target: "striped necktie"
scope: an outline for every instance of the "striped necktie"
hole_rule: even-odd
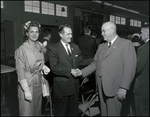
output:
[[[68,44],[66,44],[66,46],[69,57],[71,57],[71,53],[68,47]]]

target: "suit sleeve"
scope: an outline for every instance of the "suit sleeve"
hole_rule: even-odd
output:
[[[100,48],[101,50],[101,46],[99,46],[99,47],[94,57],[94,58],[93,62],[86,67],[81,70],[82,72],[83,77],[86,77],[87,76],[96,70],[96,67],[98,63],[97,60],[98,62],[98,57],[100,53],[99,52]]]
[[[137,69],[136,73],[139,74],[144,68],[149,56],[149,46],[148,45],[144,48],[143,46],[138,49],[137,58],[138,56],[137,61],[138,65],[137,63]]]
[[[126,41],[124,45],[122,46],[124,46],[123,51],[123,67],[124,65],[123,73],[124,73],[122,78],[120,87],[125,89],[129,89],[131,83],[134,77],[136,69],[136,65],[137,59],[135,50],[133,45],[131,41],[127,40],[129,41]]]
[[[18,77],[18,82],[19,82],[24,79],[25,79],[25,69],[24,71],[25,67],[25,60],[26,62],[25,57],[23,53],[23,50],[20,48],[18,48],[15,52],[15,64]]]
[[[78,54],[79,58],[78,56],[79,62],[79,66],[83,66],[81,67],[89,65],[92,61],[93,63],[93,58],[88,59],[84,59],[81,53],[81,51],[77,45]]]

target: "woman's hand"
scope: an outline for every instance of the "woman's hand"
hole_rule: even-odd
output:
[[[25,95],[25,99],[31,102],[32,100],[32,95],[30,91],[31,90],[26,90],[24,91]]]
[[[47,75],[50,71],[50,69],[45,65],[44,64],[42,71],[43,69],[44,74]]]
[[[24,79],[20,81],[20,84],[24,92],[25,98],[25,100],[30,101],[31,103],[32,99],[32,95],[30,89],[29,91],[29,87],[26,79]]]

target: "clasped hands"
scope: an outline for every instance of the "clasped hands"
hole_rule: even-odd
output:
[[[75,77],[81,76],[82,74],[81,69],[80,71],[77,67],[77,69],[71,69],[71,74]]]

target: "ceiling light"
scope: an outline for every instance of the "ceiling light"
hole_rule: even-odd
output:
[[[146,17],[150,17],[149,16],[142,14],[138,13],[141,15]]]
[[[93,0],[93,2],[95,2],[109,6],[111,6],[115,8],[117,8],[128,11],[134,13],[147,17],[150,17],[143,14],[140,14],[139,12],[129,9],[115,5],[105,2],[96,0]]]
[[[112,4],[105,2],[103,3],[108,6],[112,6]]]
[[[127,10],[128,9],[115,5],[113,5],[113,7],[118,8],[123,10]]]
[[[128,9],[128,11],[138,14],[139,14],[139,12],[132,10]]]
[[[93,2],[102,3],[101,1],[95,0],[97,1],[93,1]]]

